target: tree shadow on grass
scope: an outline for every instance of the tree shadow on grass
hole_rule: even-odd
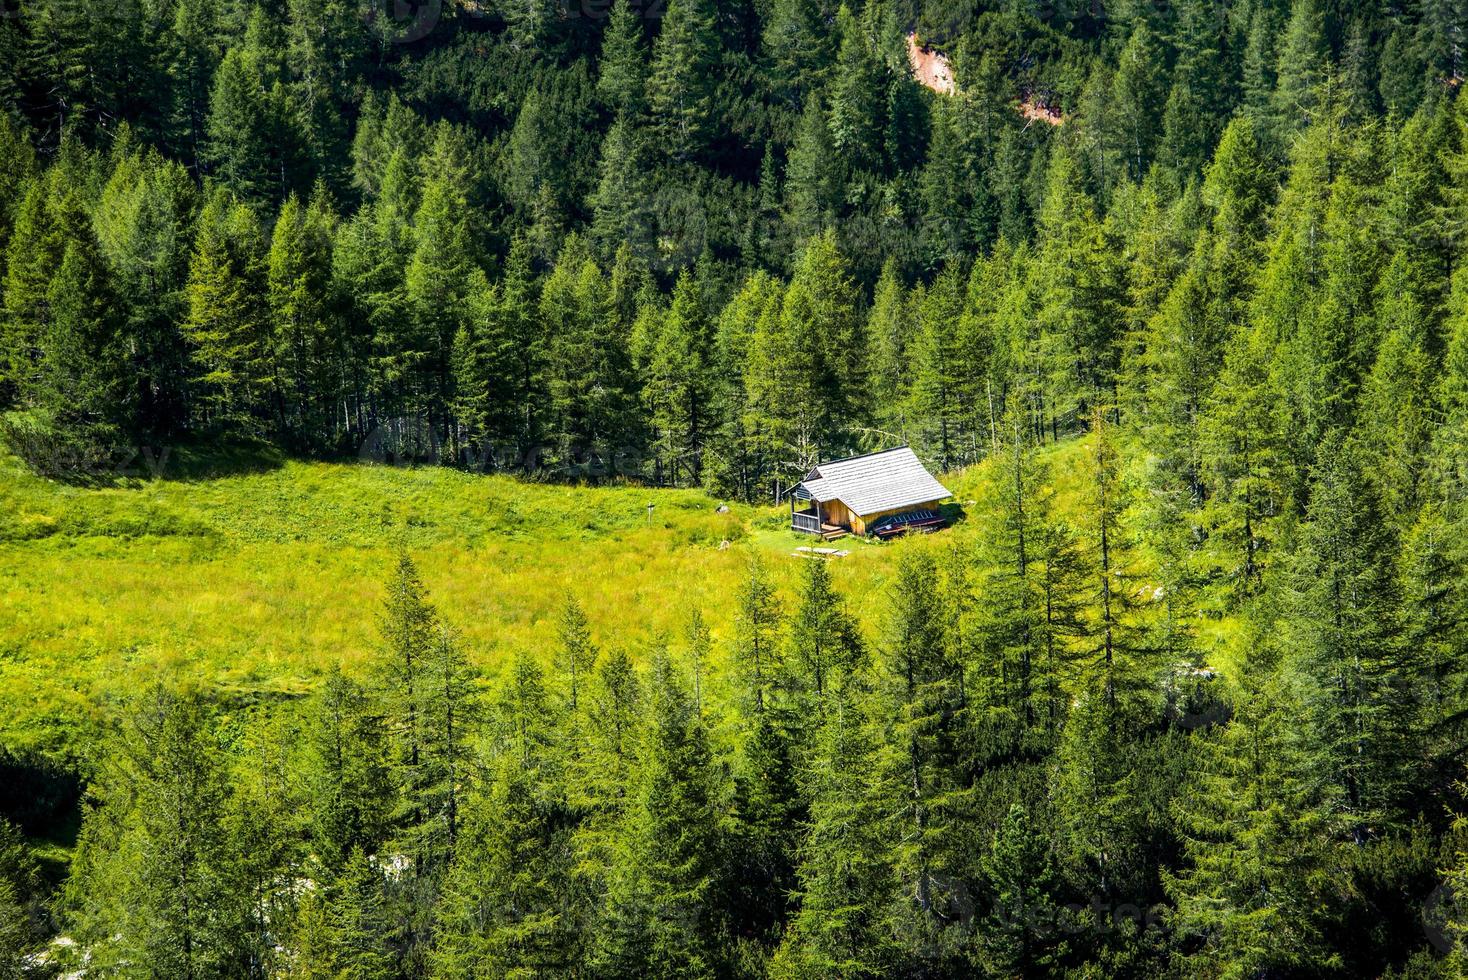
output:
[[[272,471],[282,466],[288,457],[281,449],[263,440],[236,439],[227,441],[195,439],[185,440],[128,439],[117,437],[84,437],[60,432],[30,418],[17,414],[0,417],[0,454],[8,450],[35,476],[67,485],[93,489],[127,487],[158,480],[196,482]]]

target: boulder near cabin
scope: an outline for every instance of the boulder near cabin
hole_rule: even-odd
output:
[[[953,495],[928,472],[909,446],[818,464],[789,492],[792,530],[833,539],[847,533],[886,538],[913,531],[932,531],[947,524],[937,508],[941,501]]]

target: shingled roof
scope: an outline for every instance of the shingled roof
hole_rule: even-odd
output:
[[[797,496],[822,502],[839,501],[856,514],[865,515],[938,501],[951,496],[950,492],[929,473],[909,447],[901,448],[819,464],[796,489]]]

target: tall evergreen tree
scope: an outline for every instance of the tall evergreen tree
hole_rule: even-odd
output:
[[[226,973],[244,960],[249,916],[241,883],[234,880],[236,851],[228,833],[229,782],[211,732],[212,722],[200,697],[157,689],[140,698],[108,755],[109,765],[92,790],[93,805],[108,818],[89,820],[80,842],[71,887],[81,910],[78,926],[92,948],[92,962],[126,969],[129,964],[147,963],[150,969],[188,980]]]
[[[254,212],[221,188],[211,195],[200,215],[186,289],[187,315],[182,325],[195,371],[195,396],[201,404],[203,421],[214,426],[259,431],[269,420],[276,383],[265,303],[266,256],[261,228]]]
[[[654,977],[702,977],[718,975],[722,967],[724,925],[718,900],[725,861],[718,788],[706,733],[691,701],[664,658],[654,665],[649,701],[650,716],[639,760],[639,770],[633,796],[618,837],[603,926],[592,960],[596,969]]]
[[[714,74],[721,57],[716,21],[717,11],[708,0],[669,0],[653,50],[648,86],[649,107],[659,136],[659,149],[675,162],[688,162],[698,159],[708,151],[716,123]]]

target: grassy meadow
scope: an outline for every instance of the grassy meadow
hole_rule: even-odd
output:
[[[20,750],[76,746],[96,712],[155,678],[199,683],[243,699],[303,692],[333,663],[359,671],[377,643],[377,611],[395,552],[406,546],[418,561],[433,601],[490,677],[518,650],[548,657],[561,598],[569,591],[581,596],[600,646],[624,645],[637,656],[663,637],[676,649],[691,609],[700,608],[714,633],[713,674],[732,626],[736,591],[750,552],[764,554],[788,591],[800,567],[793,548],[810,542],[789,532],[786,507],[729,506],[699,491],[550,485],[446,470],[279,461],[235,475],[126,480],[98,489],[40,480],[9,456],[0,459],[0,687],[7,695],[0,717],[0,741]],[[942,547],[981,530],[967,518],[949,533],[895,546],[845,539],[850,556],[834,563],[834,576],[869,630],[877,626],[881,586],[897,547]],[[980,474],[966,471],[946,478],[960,500],[966,500]]]
[[[489,678],[519,651],[550,657],[559,607],[568,590],[582,598],[599,647],[623,646],[639,658],[661,641],[677,652],[692,608],[701,610],[714,636],[709,682],[717,689],[740,581],[750,553],[764,556],[791,600],[801,565],[793,549],[812,542],[789,531],[787,508],[728,505],[699,491],[553,485],[439,469],[272,461],[225,475],[195,473],[123,480],[99,489],[65,485],[32,476],[11,456],[0,458],[0,691],[0,743],[18,751],[71,754],[82,751],[100,713],[154,679],[202,685],[238,702],[304,694],[333,663],[360,672],[378,644],[377,618],[387,573],[400,546],[414,554],[436,607]],[[981,507],[971,507],[949,531],[888,545],[844,538],[850,556],[832,563],[833,577],[871,637],[880,630],[886,605],[882,587],[902,547],[963,547],[985,532]],[[1071,440],[1044,451],[1061,510],[1083,529],[1087,465],[1085,440]],[[982,497],[986,465],[942,476],[962,505]]]

